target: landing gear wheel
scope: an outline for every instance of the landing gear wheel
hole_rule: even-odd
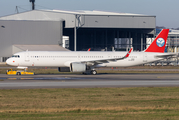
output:
[[[17,75],[21,75],[21,73],[19,72],[17,72]]]
[[[91,73],[91,74],[96,75],[97,73],[97,71],[96,70],[92,70]]]

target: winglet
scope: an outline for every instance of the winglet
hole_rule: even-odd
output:
[[[92,49],[90,48],[86,51],[90,51]]]
[[[129,56],[133,49],[133,46],[126,55],[125,58],[129,57]]]

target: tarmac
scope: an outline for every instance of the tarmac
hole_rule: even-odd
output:
[[[161,74],[163,73],[157,74],[146,74],[142,73],[142,74],[137,73],[129,74],[128,73],[124,74],[120,73],[116,74],[113,74],[109,73],[111,74],[106,74],[88,75],[76,74],[72,74],[44,75],[33,75],[19,76],[13,75],[15,76],[9,76],[5,74],[1,74],[0,77],[0,89],[25,89],[46,88],[86,88],[107,87],[165,87],[163,86],[168,87],[174,86],[178,87],[179,85],[179,74],[175,73],[165,74],[167,73]]]

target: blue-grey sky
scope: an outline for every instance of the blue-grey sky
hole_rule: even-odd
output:
[[[35,4],[36,4],[38,9],[43,9],[47,8],[51,9],[70,10],[94,10],[109,11],[114,12],[131,13],[140,14],[151,15],[155,15],[156,17],[156,25],[159,26],[164,26],[168,28],[175,28],[179,27],[179,9],[178,11],[179,0],[36,0]],[[30,10],[31,8],[31,3],[27,0],[1,0],[0,3],[0,16],[4,16],[12,14],[14,14],[16,6],[20,6],[19,11],[25,11],[22,9]],[[39,7],[42,6],[44,7]]]

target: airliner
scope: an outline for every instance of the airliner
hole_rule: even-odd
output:
[[[15,54],[6,61],[7,64],[12,66],[16,66],[18,68],[24,69],[30,67],[30,66],[39,67],[58,67],[59,72],[81,72],[85,74],[93,74],[93,75],[97,74],[97,72],[94,68],[101,67],[123,67],[134,66],[148,63],[157,61],[170,57],[176,56],[176,53],[164,53],[165,47],[167,40],[169,29],[163,29],[147,49],[143,51],[139,52],[134,52],[132,47],[129,52],[103,51],[72,51],[26,51],[20,52]]]

